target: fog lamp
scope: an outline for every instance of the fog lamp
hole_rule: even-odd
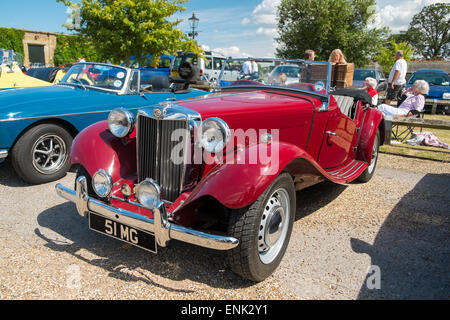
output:
[[[101,169],[95,173],[92,180],[92,185],[95,192],[99,197],[104,198],[108,197],[111,193],[113,184],[111,176],[110,176],[105,170]]]
[[[153,180],[148,178],[143,181],[137,186],[136,191],[136,197],[140,204],[149,209],[155,208],[161,198],[161,191],[159,185]]]

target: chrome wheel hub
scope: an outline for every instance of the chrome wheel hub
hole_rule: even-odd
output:
[[[58,136],[50,134],[41,137],[37,140],[33,146],[32,150],[33,164],[34,168],[39,172],[43,174],[51,174],[57,171],[64,165],[67,156],[66,151],[66,146],[64,140]]]
[[[263,263],[268,264],[275,260],[282,248],[287,234],[288,224],[290,213],[290,206],[289,195],[285,189],[279,188],[269,198],[266,204],[261,218],[258,236],[258,251],[260,258]]]

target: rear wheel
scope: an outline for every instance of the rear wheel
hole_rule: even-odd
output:
[[[363,173],[359,176],[357,180],[361,182],[367,182],[373,177],[375,170],[378,158],[380,141],[380,132],[378,131],[376,135],[375,140],[373,145],[371,162],[370,164]]]
[[[285,253],[291,235],[295,214],[295,188],[292,179],[289,174],[283,173],[275,179],[271,185],[264,192],[250,207],[238,210],[234,210],[231,212],[228,230],[229,235],[239,240],[239,246],[233,249],[228,251],[228,262],[234,272],[247,279],[258,282],[263,280],[270,276],[276,269],[280,263]]]
[[[13,148],[12,153],[12,163],[15,170],[20,177],[28,183],[37,184],[45,183],[59,179],[65,176],[70,167],[69,154],[73,138],[69,132],[61,126],[54,124],[45,123],[36,126],[30,129],[21,136]]]

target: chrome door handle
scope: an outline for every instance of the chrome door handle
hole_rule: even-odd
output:
[[[330,131],[326,131],[327,136],[328,135],[331,135],[337,137],[339,136],[334,132]]]

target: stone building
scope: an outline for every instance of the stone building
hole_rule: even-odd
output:
[[[24,65],[29,66],[30,64],[50,66],[53,66],[53,59],[54,53],[56,46],[56,41],[57,33],[34,31],[26,30],[22,30],[25,32],[23,40],[24,50]]]

